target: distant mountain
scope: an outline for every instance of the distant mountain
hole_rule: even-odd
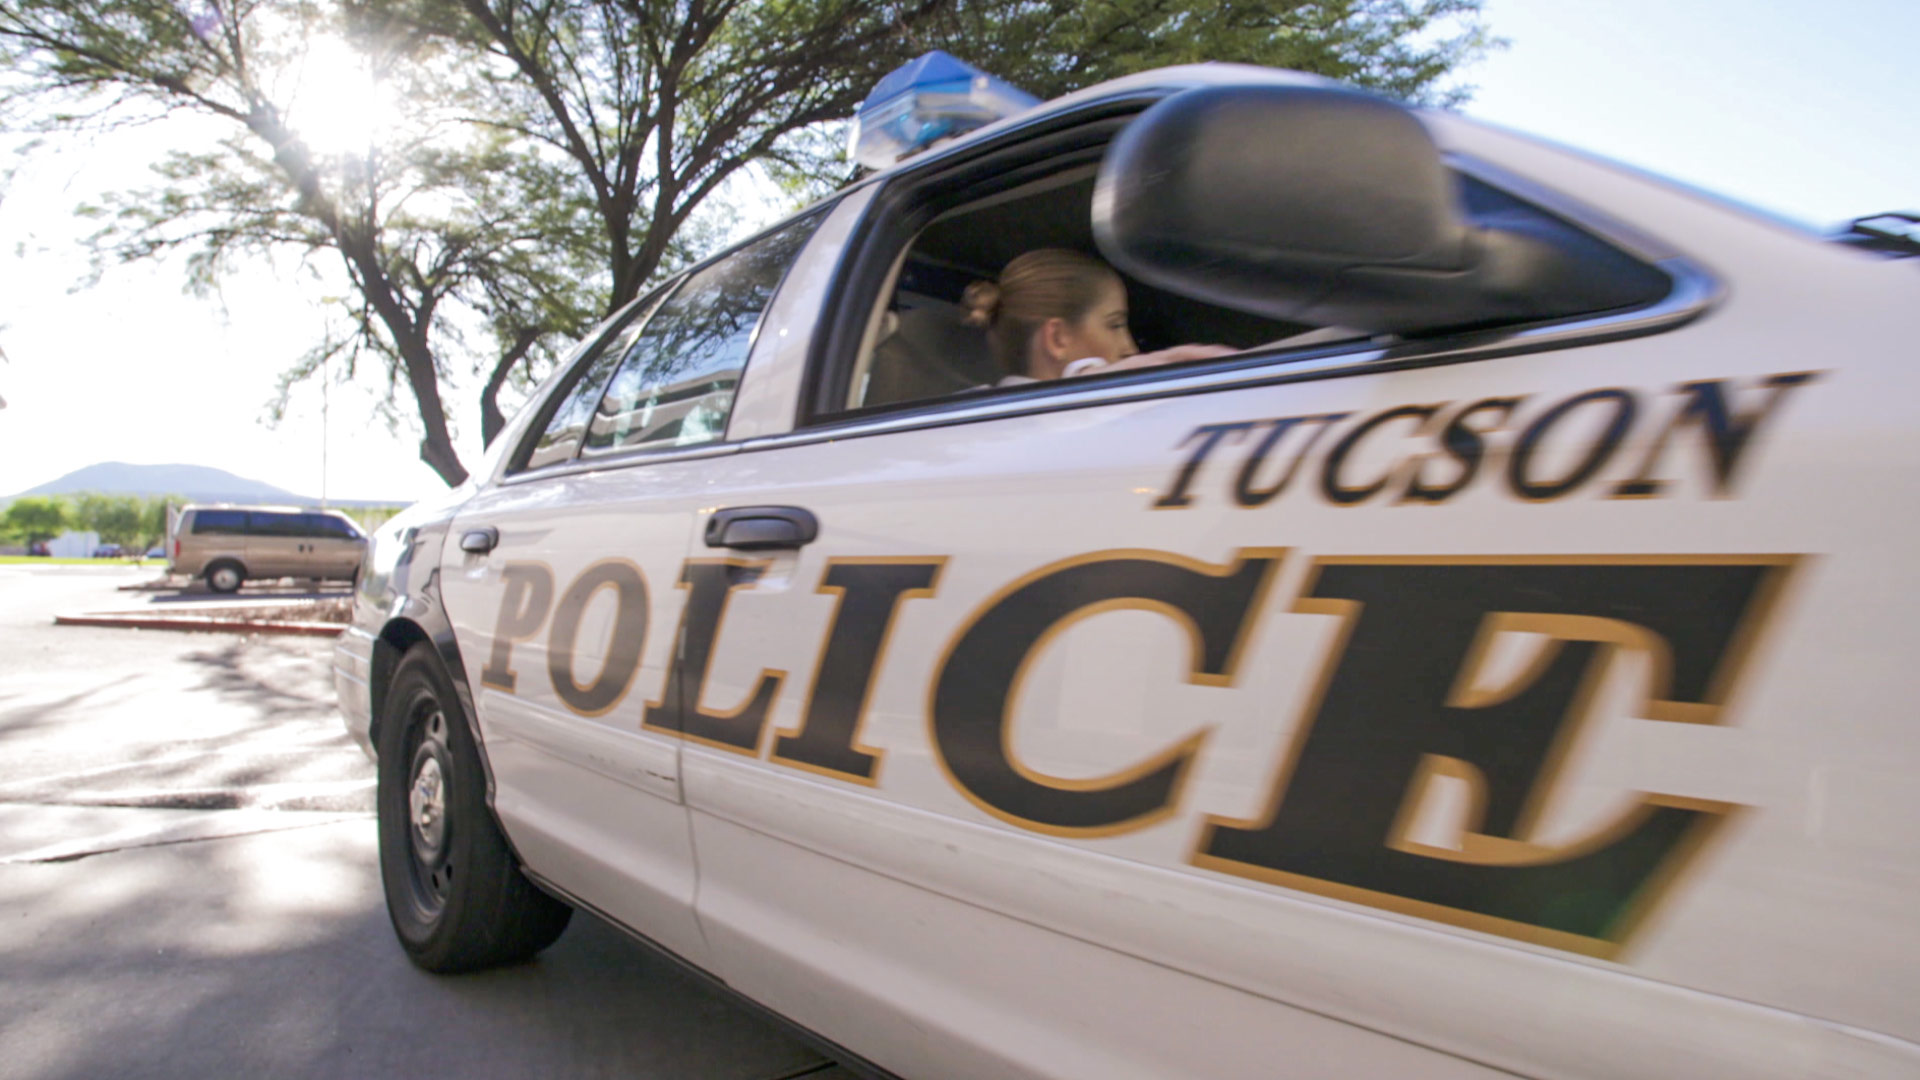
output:
[[[184,464],[146,465],[107,462],[90,465],[0,501],[31,495],[67,495],[87,492],[149,496],[175,494],[194,501],[207,502],[267,503],[289,505],[318,505],[318,500],[216,468]],[[392,505],[378,500],[334,500],[329,500],[333,506],[362,507]]]

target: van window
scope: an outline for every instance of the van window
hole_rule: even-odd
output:
[[[345,520],[330,514],[304,514],[302,518],[305,534],[312,537],[343,539],[358,539],[361,535]]]
[[[204,534],[219,535],[244,535],[247,530],[246,515],[245,511],[229,510],[200,509],[193,512],[192,533],[198,535]]]
[[[258,536],[289,537],[304,537],[309,535],[303,524],[303,515],[288,513],[253,511],[247,514],[249,535]]]

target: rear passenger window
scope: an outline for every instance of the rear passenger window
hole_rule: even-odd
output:
[[[221,535],[244,535],[246,531],[246,513],[242,511],[218,510],[195,510],[191,533],[198,535],[202,534]]]
[[[623,327],[587,362],[583,371],[534,444],[520,469],[535,469],[571,460],[578,451],[581,438],[615,371],[645,325],[653,307],[657,307],[659,300],[657,296],[642,310],[638,308]]]
[[[585,450],[601,452],[647,445],[687,446],[721,439],[759,319],[785,273],[817,223],[818,214],[751,243],[694,273],[659,307],[627,349],[587,429]]]
[[[303,515],[298,514],[267,512],[248,512],[248,533],[255,536],[294,537],[304,537],[308,535],[302,520]]]

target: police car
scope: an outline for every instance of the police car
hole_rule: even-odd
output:
[[[1920,408],[1912,329],[1920,281],[1899,243],[1838,244],[1582,154],[1291,73],[1207,64],[1126,77],[1043,105],[936,56],[879,89],[859,132],[873,175],[664,284],[598,329],[495,443],[473,482],[397,518],[371,543],[334,673],[348,729],[378,759],[381,859],[393,924],[407,953],[429,971],[462,971],[532,956],[584,907],[822,1040],[858,1071],[914,1077],[1879,1077],[1920,1075],[1920,736],[1915,508]],[[1123,272],[1140,347],[1219,341],[1242,351],[1190,363],[1003,385],[959,307],[966,286],[1039,247],[1095,253]]]

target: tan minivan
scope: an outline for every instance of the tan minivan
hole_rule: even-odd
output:
[[[351,580],[356,573],[367,537],[356,523],[338,511],[252,506],[189,506],[182,510],[176,526],[172,547],[171,571],[176,574],[204,577],[210,589],[222,593],[235,592],[246,579],[301,578]]]

